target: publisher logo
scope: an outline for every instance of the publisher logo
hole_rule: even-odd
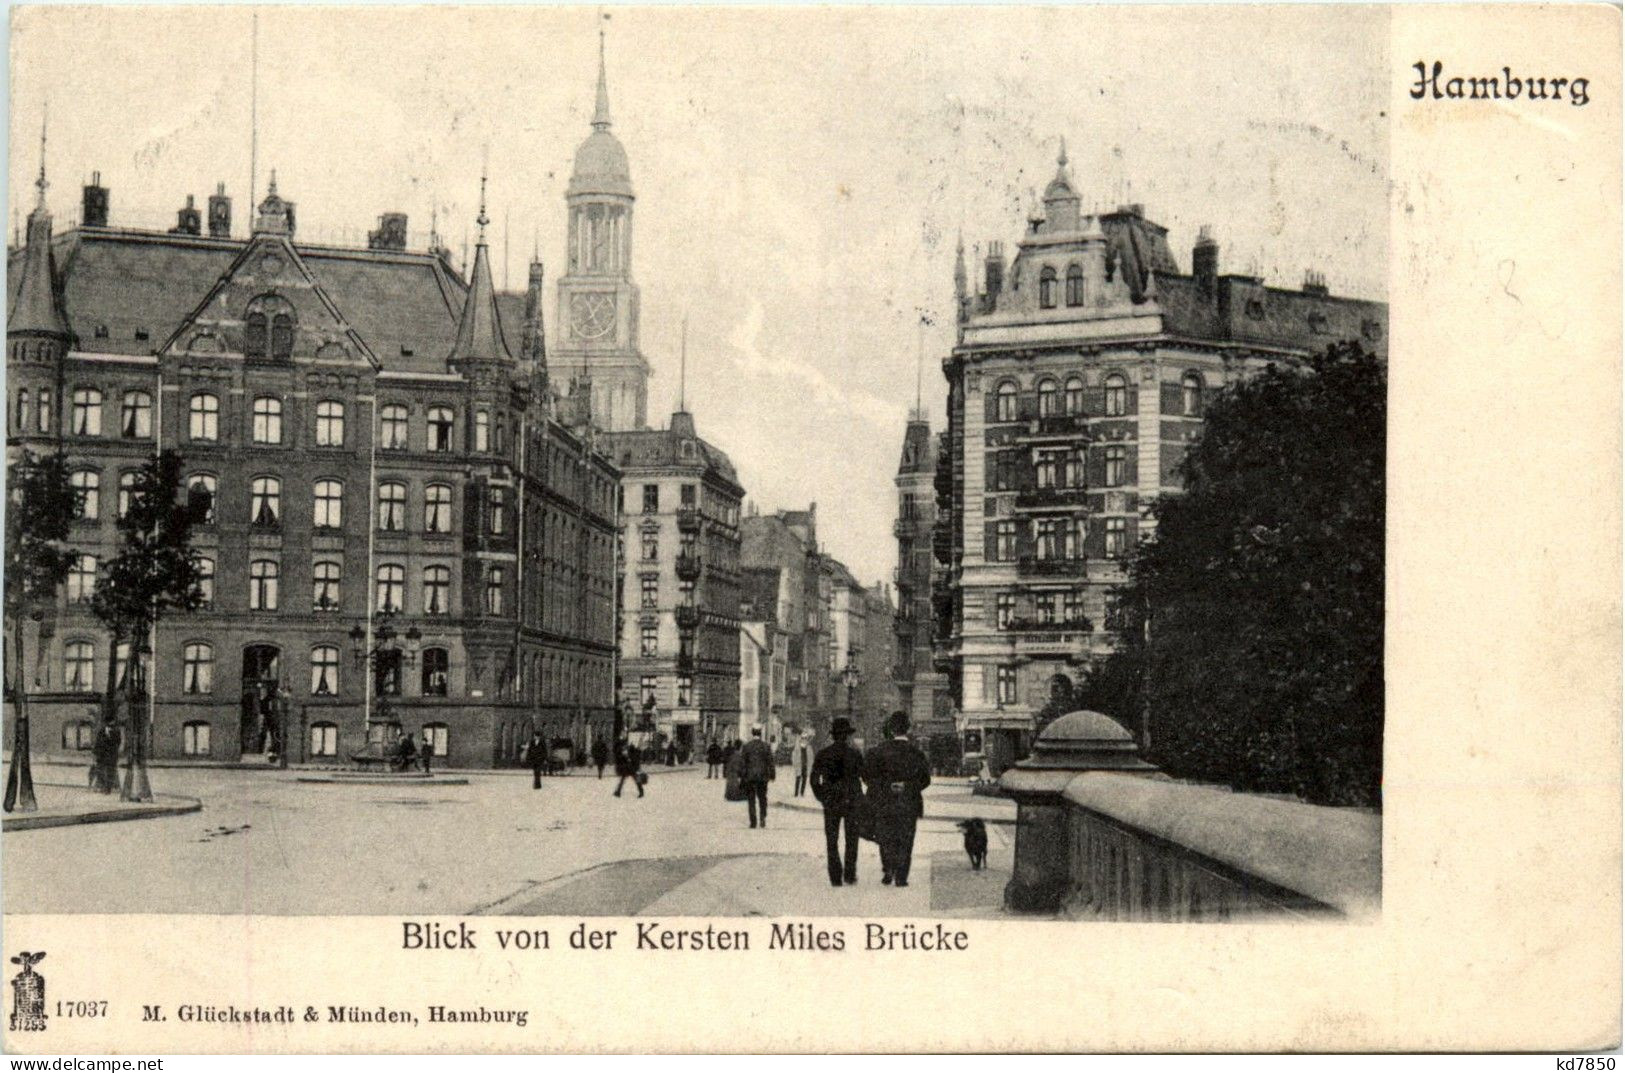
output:
[[[10,960],[23,967],[11,980],[13,999],[10,1026],[11,1031],[40,1031],[46,1029],[45,994],[45,978],[32,967],[45,957],[45,951],[35,953],[22,952]]]

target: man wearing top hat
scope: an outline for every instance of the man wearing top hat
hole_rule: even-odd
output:
[[[855,829],[856,813],[863,795],[862,777],[864,757],[849,741],[854,729],[850,721],[843,717],[836,717],[829,728],[834,742],[818,751],[811,766],[810,785],[814,796],[823,806],[828,872],[832,886],[855,884],[860,833]],[[839,836],[844,822],[846,835],[844,860],[839,851]]]
[[[873,815],[874,835],[880,851],[883,871],[882,883],[907,887],[916,825],[923,812],[922,790],[930,784],[930,768],[925,754],[908,740],[909,721],[902,711],[894,711],[885,724],[884,733],[888,739],[870,750],[865,759],[863,775]]]

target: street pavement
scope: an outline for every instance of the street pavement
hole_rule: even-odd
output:
[[[878,851],[864,843],[857,887],[831,888],[824,869],[821,815],[808,809],[772,807],[766,829],[749,829],[744,804],[723,801],[722,780],[707,780],[702,770],[656,771],[642,800],[628,784],[621,798],[610,796],[616,780],[580,774],[546,779],[535,791],[528,773],[459,772],[466,785],[418,781],[388,786],[300,783],[297,772],[176,768],[152,770],[154,790],[202,799],[204,811],[183,816],[5,834],[3,888],[7,913],[426,914],[745,916],[749,915],[996,916],[1010,868],[1014,827],[989,823],[990,868],[972,873],[951,821],[926,819],[919,828],[910,887],[900,890],[879,884]],[[791,781],[781,777],[769,790],[775,802],[788,797]],[[947,801],[964,791],[933,787]],[[810,795],[794,804],[816,806]]]

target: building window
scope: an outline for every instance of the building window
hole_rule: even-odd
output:
[[[309,753],[310,757],[332,757],[338,754],[338,727],[330,722],[318,722],[310,725]]]
[[[693,581],[687,580],[679,580],[679,599],[678,606],[688,608],[694,607],[695,585]]]
[[[1044,518],[1037,521],[1036,544],[1036,557],[1040,560],[1049,560],[1059,558],[1059,539],[1060,519]]]
[[[283,403],[280,399],[272,397],[258,397],[253,401],[252,420],[252,442],[260,444],[280,444],[282,440]]]
[[[343,447],[345,440],[345,409],[343,403],[332,400],[325,400],[318,403],[316,410],[316,446]]]
[[[1126,467],[1126,448],[1122,446],[1110,446],[1105,449],[1105,465],[1104,482],[1107,487],[1118,487],[1124,483]]]
[[[218,396],[207,393],[193,394],[189,402],[188,417],[188,426],[189,438],[194,441],[211,442],[218,440],[219,402]]]
[[[217,480],[213,475],[199,474],[191,478],[188,485],[189,500],[201,497],[208,507],[203,519],[203,524],[213,524],[216,517],[215,505],[217,501]],[[123,490],[121,486],[121,499]]]
[[[63,681],[65,690],[69,692],[94,692],[94,655],[91,643],[84,641],[68,642],[64,647]]]
[[[659,544],[658,535],[653,533],[643,533],[641,539],[642,559],[647,562],[657,561],[659,556]]]
[[[271,320],[271,344],[272,358],[276,360],[286,360],[290,358],[293,346],[293,319],[288,313],[277,313]]]
[[[1013,620],[1016,606],[1016,597],[1014,593],[1002,592],[996,595],[996,627],[1001,630],[1009,629]]]
[[[1065,544],[1063,557],[1070,560],[1081,559],[1085,557],[1085,541],[1087,530],[1087,519],[1077,518],[1069,521],[1065,527],[1064,538]]]
[[[684,507],[693,507],[696,503],[696,487],[694,484],[686,483],[680,486],[680,505]]]
[[[1200,374],[1193,371],[1185,374],[1181,383],[1181,414],[1185,416],[1199,416],[1202,410],[1203,394],[1203,382]]]
[[[76,495],[74,515],[77,519],[93,521],[99,518],[99,492],[100,476],[98,472],[91,470],[77,470],[70,475],[70,484]]]
[[[131,509],[138,479],[138,474],[133,471],[127,471],[120,474],[117,499],[117,517],[121,519],[127,516]]]
[[[152,434],[152,397],[144,391],[130,391],[123,396],[121,414],[121,427],[122,435],[128,438],[150,438]]]
[[[66,583],[66,596],[69,603],[81,603],[88,602],[94,593],[98,569],[98,557],[88,554],[79,554],[71,563]]]
[[[38,416],[37,430],[43,433],[51,431],[53,423],[52,416],[53,411],[52,392],[46,388],[39,391],[37,412]]]
[[[212,646],[204,643],[189,643],[183,647],[182,689],[185,694],[212,694],[212,683],[214,658]]]
[[[398,482],[385,482],[379,485],[378,502],[378,529],[386,531],[402,531],[405,527],[406,499],[406,486]]]
[[[1053,625],[1056,621],[1056,594],[1049,592],[1036,594],[1034,601],[1036,619],[1039,624],[1046,625]]]
[[[485,607],[487,615],[501,615],[503,610],[504,569],[498,566],[490,566],[487,571],[485,589]]]
[[[640,656],[645,657],[653,657],[658,655],[658,631],[656,626],[650,625],[643,625],[640,630]]]
[[[448,452],[453,450],[454,415],[451,409],[444,407],[433,407],[428,412],[428,450],[436,452]]]
[[[182,753],[187,756],[211,756],[211,725],[206,721],[189,721],[182,725]]]
[[[279,525],[280,513],[280,479],[267,476],[254,478],[251,483],[251,504],[250,517],[252,525],[262,527],[275,527]]]
[[[1065,487],[1069,468],[1067,462],[1071,452],[1066,449],[1049,449],[1037,451],[1035,471],[1035,484],[1038,489],[1050,489]]]
[[[423,747],[435,757],[445,757],[449,755],[449,729],[446,723],[428,723],[423,726],[422,731],[424,742]]]
[[[423,577],[424,599],[424,613],[428,615],[443,615],[449,613],[450,568],[436,565],[425,568]]]
[[[655,484],[645,484],[642,488],[642,509],[644,514],[654,514],[659,512],[659,486]]]
[[[1041,270],[1039,280],[1039,299],[1040,309],[1055,309],[1057,297],[1057,272],[1051,267],[1047,266]]]
[[[279,563],[273,560],[254,560],[250,566],[250,610],[276,611],[278,605]]]
[[[691,675],[679,675],[677,681],[677,706],[682,707],[690,707],[693,703],[693,680]]]
[[[391,404],[383,407],[380,413],[380,449],[395,450],[408,448],[408,412],[405,406],[397,404]]]
[[[428,486],[425,492],[424,521],[424,532],[429,533],[450,533],[451,527],[452,490],[448,485],[436,484]]]
[[[657,577],[651,576],[640,577],[641,607],[650,609],[658,607],[659,599],[659,582]]]
[[[380,612],[399,612],[403,605],[405,577],[405,568],[395,564],[386,564],[378,567],[376,573],[376,610]]]
[[[337,479],[322,479],[314,483],[314,497],[313,523],[316,528],[342,528],[343,484]]]
[[[474,451],[479,452],[487,452],[490,447],[490,414],[484,410],[478,410],[474,416]]]
[[[1054,380],[1047,378],[1040,381],[1038,385],[1038,404],[1040,417],[1050,417],[1055,416],[1060,412],[1059,407],[1060,399],[1058,385]]]
[[[1106,416],[1123,416],[1126,412],[1127,391],[1125,379],[1121,375],[1113,373],[1106,378],[1104,384],[1104,407]]]
[[[1017,702],[1016,676],[1016,667],[1007,665],[1000,665],[997,670],[997,699],[999,704],[1013,704]]]
[[[645,709],[653,708],[657,702],[658,679],[654,676],[641,676],[640,681],[640,706]]]
[[[197,570],[197,591],[199,596],[201,609],[212,608],[214,603],[214,589],[215,563],[212,558],[205,556],[199,556],[195,559]]]
[[[492,535],[503,535],[506,531],[506,490],[499,487],[491,487],[489,491],[489,499],[490,513],[489,530]]]
[[[996,533],[995,556],[995,561],[1013,561],[1016,556],[1016,545],[1017,537],[1015,521],[1002,521],[997,523]]]
[[[102,393],[98,390],[90,388],[75,389],[72,395],[72,411],[73,433],[76,435],[101,436]],[[46,431],[42,426],[41,431]]]
[[[1017,406],[1017,388],[1014,382],[1006,381],[997,386],[996,397],[996,414],[995,419],[1000,422],[1007,422],[1016,420]]]
[[[1066,279],[1066,291],[1065,300],[1068,307],[1078,307],[1084,305],[1084,274],[1080,265],[1074,264],[1069,266]]]
[[[311,652],[311,694],[315,696],[337,696],[339,689],[339,650],[337,646],[329,645],[314,646]]]
[[[29,393],[25,388],[18,392],[15,423],[15,432],[27,432],[31,415],[29,405]]]
[[[434,647],[425,649],[422,654],[421,695],[445,697],[448,693],[449,681],[449,652],[443,648]]]
[[[1073,589],[1067,591],[1064,595],[1064,615],[1066,623],[1070,625],[1077,625],[1085,621],[1084,600],[1084,594],[1082,590]]]
[[[1126,522],[1125,518],[1106,518],[1105,537],[1105,555],[1109,558],[1121,557],[1126,549]]]
[[[93,748],[96,729],[89,721],[81,720],[63,724],[62,732],[62,742],[63,748],[68,750],[87,751]]]
[[[263,359],[267,353],[268,320],[266,314],[257,310],[251,310],[245,320],[245,332],[244,353],[248,359]]]
[[[317,612],[337,611],[340,607],[341,563],[333,560],[321,560],[313,563],[313,610]]]
[[[1085,385],[1082,378],[1078,376],[1072,376],[1067,379],[1065,387],[1065,410],[1068,415],[1076,416],[1084,414]]]

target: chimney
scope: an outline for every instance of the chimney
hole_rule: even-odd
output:
[[[91,182],[83,187],[82,226],[93,227],[108,227],[109,197],[109,190],[100,184],[100,173],[97,171],[92,174]]]
[[[1302,289],[1303,293],[1320,297],[1328,297],[1329,291],[1324,274],[1315,270],[1310,270],[1305,273]]]
[[[229,238],[231,231],[231,198],[225,194],[225,183],[217,183],[216,193],[208,199],[208,228],[210,237]]]
[[[994,241],[989,243],[988,253],[985,261],[986,283],[986,292],[989,299],[994,299],[1001,293],[1005,267],[1003,255],[1003,241]]]
[[[405,250],[407,242],[407,228],[408,218],[405,213],[389,212],[381,215],[378,219],[378,228],[368,233],[368,249]]]
[[[195,206],[195,200],[193,195],[187,195],[185,206],[178,210],[178,216],[177,225],[170,230],[170,234],[201,235],[201,214]]]
[[[1219,256],[1219,246],[1212,237],[1208,226],[1202,225],[1192,253],[1192,273],[1203,295],[1212,296],[1216,290]]]

